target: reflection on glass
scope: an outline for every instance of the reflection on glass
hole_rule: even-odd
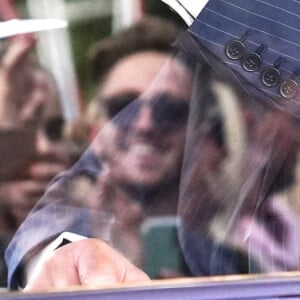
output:
[[[163,20],[145,17],[133,27],[98,42],[94,48],[92,61],[95,80],[95,93],[86,113],[72,128],[66,127],[59,108],[55,84],[48,72],[39,67],[31,55],[36,42],[31,36],[9,41],[3,53],[0,67],[2,131],[12,130],[18,132],[21,127],[30,130],[32,140],[29,158],[24,147],[25,162],[11,173],[1,172],[0,190],[3,209],[3,234],[8,240],[23,221],[5,253],[9,268],[9,284],[12,289],[28,284],[31,291],[41,289],[50,290],[85,284],[85,267],[97,269],[99,263],[105,262],[105,270],[126,266],[128,274],[124,271],[115,281],[129,282],[147,279],[144,270],[152,279],[293,271],[299,270],[299,221],[297,205],[299,138],[296,105],[276,101],[251,85],[237,72],[232,71],[230,64],[225,64],[196,39],[193,31],[182,34],[175,44],[171,46],[180,30],[173,24]],[[45,270],[43,263],[46,257],[52,257]],[[34,204],[35,206],[24,222],[25,217]],[[99,286],[102,279],[97,273]],[[21,104],[17,108],[12,100]],[[80,156],[70,168],[71,163]]]

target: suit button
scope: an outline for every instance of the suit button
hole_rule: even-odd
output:
[[[234,60],[238,60],[239,59],[244,55],[245,51],[245,44],[244,44],[249,35],[249,34],[248,30],[242,37],[241,39],[234,39],[230,41],[229,42],[225,47],[225,53],[227,57]]]
[[[259,70],[262,61],[261,56],[267,47],[267,46],[263,44],[254,52],[249,52],[245,54],[242,58],[242,66],[246,71],[250,72],[254,72],[258,70]]]
[[[280,89],[280,93],[284,98],[289,99],[295,98],[295,96],[297,95],[298,87],[298,83],[291,79],[287,79],[281,84]]]
[[[298,92],[298,88],[299,88],[297,81],[296,82],[297,78],[300,76],[300,71],[296,72],[295,72],[291,78],[286,80],[283,82],[282,83],[280,87],[280,93],[284,98],[289,99],[295,98]]]
[[[279,58],[275,63],[274,66],[267,69],[263,72],[262,77],[262,81],[265,86],[270,87],[274,87],[280,84],[281,80],[280,67],[284,61],[283,58]]]
[[[278,69],[274,68],[271,68],[264,71],[262,77],[262,81],[264,85],[270,87],[274,87],[278,85],[280,83],[281,79],[280,72]]]
[[[238,40],[232,40],[226,47],[226,52],[225,52],[228,58],[236,60],[240,59],[243,55],[245,51],[245,47],[243,43],[242,43]]]
[[[261,59],[259,55],[255,53],[246,53],[242,59],[242,66],[246,71],[250,72],[254,72],[258,70],[260,70],[259,69],[261,65]]]

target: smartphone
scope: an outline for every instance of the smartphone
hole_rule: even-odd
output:
[[[4,130],[0,130],[0,155],[1,159],[0,164],[0,180],[6,180],[12,177],[23,168],[25,168],[28,163],[34,156],[36,152],[36,134],[34,129],[6,129]]]
[[[166,272],[185,275],[187,270],[177,234],[177,228],[178,218],[176,217],[164,216],[162,217],[155,217],[147,218],[141,227],[144,250],[143,261],[143,269],[151,279],[155,279],[162,278],[162,272]]]

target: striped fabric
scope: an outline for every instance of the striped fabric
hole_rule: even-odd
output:
[[[283,82],[290,79],[300,85],[300,38],[300,1],[296,0],[210,0],[190,28],[190,32],[211,52],[247,80],[269,96],[276,100],[279,105],[298,115],[298,110],[300,113],[300,92],[298,87],[296,95],[287,101],[281,92]],[[244,53],[255,52],[262,44],[265,49],[261,54],[261,64],[259,69],[253,72],[246,71],[242,66],[242,59],[232,59],[227,56],[225,52],[226,46],[233,40],[240,40],[246,33],[250,34],[244,43],[246,49]],[[281,60],[279,68],[281,81],[275,86],[266,86],[263,82],[263,75],[264,71],[275,66]]]

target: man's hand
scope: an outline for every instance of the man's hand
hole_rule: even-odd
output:
[[[133,265],[124,257],[103,241],[95,239],[85,239],[77,242],[71,243],[56,250],[53,254],[44,264],[42,269],[26,286],[25,291],[29,291],[61,289],[77,286],[90,287],[99,287],[103,285],[118,283],[124,283],[148,281],[149,279],[145,273]]]

